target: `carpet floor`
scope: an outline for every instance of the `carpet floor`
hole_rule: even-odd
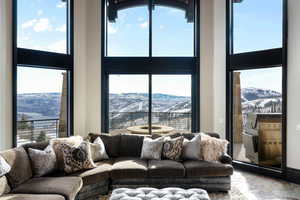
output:
[[[211,200],[300,200],[300,185],[289,183],[284,181],[262,176],[260,175],[256,175],[251,173],[239,171],[236,170],[232,177],[232,189],[227,193],[209,193]],[[110,196],[104,196],[99,200],[108,200]]]

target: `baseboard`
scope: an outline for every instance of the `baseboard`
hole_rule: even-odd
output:
[[[300,184],[300,170],[298,169],[290,168],[286,168],[286,180],[297,184]]]

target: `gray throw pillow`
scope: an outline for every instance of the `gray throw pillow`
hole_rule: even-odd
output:
[[[61,148],[63,152],[64,167],[64,171],[67,173],[73,173],[82,170],[95,168],[96,166],[93,161],[91,156],[90,143],[88,142],[83,142],[77,147],[73,147],[67,144],[61,144]]]
[[[163,150],[162,153],[164,158],[172,160],[180,160],[182,152],[183,146],[184,137],[182,136],[179,137],[171,139],[172,138],[168,137],[164,138]]]
[[[43,150],[40,150],[29,148],[28,151],[30,159],[34,177],[40,177],[48,174],[56,170],[57,168],[57,161],[55,152],[51,145],[50,145]]]
[[[145,137],[143,141],[142,151],[141,155],[141,159],[148,159],[157,160],[161,160],[161,157],[163,145],[164,140],[162,137],[154,140],[150,138]]]
[[[9,172],[11,169],[10,165],[8,164],[4,158],[0,155],[0,177],[1,177]]]
[[[105,146],[103,142],[99,136],[98,139],[97,137],[93,143],[90,143],[91,153],[92,158],[94,162],[100,161],[103,160],[109,159],[109,158],[106,152]]]
[[[183,145],[182,158],[186,160],[201,160],[201,136],[200,134],[196,136],[191,140],[185,139],[184,140]]]

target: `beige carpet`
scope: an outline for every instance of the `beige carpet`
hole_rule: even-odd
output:
[[[285,182],[285,181],[270,178],[246,172],[238,171],[236,170],[232,178],[232,189],[227,193],[209,193],[211,200],[300,200],[300,185]],[[99,200],[108,200],[110,196],[105,196]]]

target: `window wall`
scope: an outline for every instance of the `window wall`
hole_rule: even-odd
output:
[[[263,168],[281,171],[285,166],[285,145],[286,103],[286,43],[286,0],[244,1],[228,1],[227,31],[228,35],[227,42],[227,99],[229,103],[227,107],[228,119],[227,136],[231,141],[231,152],[237,165],[257,166]]]
[[[198,103],[199,97],[199,30],[199,21],[195,11],[198,7],[198,3],[193,0],[184,1],[178,0],[166,0],[132,1],[128,0],[116,2],[111,0],[103,1],[102,8],[103,14],[102,27],[104,34],[102,38],[103,57],[102,80],[102,131],[114,133],[134,132],[132,128],[140,127],[145,133],[150,134],[158,131],[161,127],[166,128],[169,132],[176,131],[195,132],[199,130],[199,107]]]
[[[73,86],[72,82],[73,72],[73,8],[72,10],[73,1],[57,0],[46,2],[42,1],[14,0],[14,13],[13,17],[14,21],[14,47],[13,74],[14,112],[14,145],[18,146],[25,143],[46,141],[52,138],[61,137],[66,137],[72,134],[72,114],[72,96]]]

